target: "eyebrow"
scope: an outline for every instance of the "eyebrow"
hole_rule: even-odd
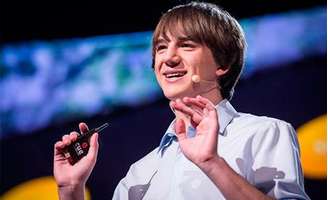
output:
[[[189,36],[178,36],[177,39],[177,41],[181,42],[188,41],[192,41],[196,42]]]
[[[177,42],[183,42],[188,41],[197,42],[189,36],[178,36],[177,38]],[[155,43],[156,45],[162,43],[170,42],[171,41],[168,37],[162,36],[160,36],[156,41]]]
[[[170,40],[168,39],[166,39],[162,37],[160,38],[158,38],[155,42],[156,45],[162,43],[170,42]]]

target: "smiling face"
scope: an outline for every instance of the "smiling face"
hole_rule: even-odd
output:
[[[152,42],[153,46],[152,51],[152,66],[157,74],[157,78],[164,92],[165,96],[171,99],[184,96],[194,96],[198,94],[213,96],[213,87],[219,88],[218,95],[222,98],[231,99],[233,94],[234,88],[239,79],[244,64],[245,56],[246,43],[243,31],[237,20],[232,17],[229,13],[214,4],[201,2],[192,2],[187,4],[177,6],[169,10],[162,15],[155,29]],[[200,79],[199,84],[192,84],[191,77],[196,71],[198,77],[194,76],[194,80]],[[165,69],[168,70],[169,75],[164,79],[162,74]],[[214,74],[212,70],[217,63],[220,67]],[[212,77],[215,73],[217,77],[217,85],[215,85]],[[168,69],[175,70],[173,75]],[[210,90],[211,94],[207,94]],[[191,48],[189,43],[192,44]]]
[[[190,97],[194,97],[198,95],[201,95],[215,101],[219,96],[219,91],[217,88],[217,77],[216,73],[219,67],[216,63],[210,50],[207,46],[194,41],[184,34],[182,32],[176,36],[172,36],[168,31],[165,35],[160,35],[155,43],[154,62],[154,68],[157,80],[167,98],[171,100],[178,98],[182,98],[186,96]],[[201,79],[200,83],[194,83],[192,80],[192,76],[196,74]]]

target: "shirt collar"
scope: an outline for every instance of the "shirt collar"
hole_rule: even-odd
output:
[[[220,134],[225,136],[226,135],[225,130],[228,125],[235,117],[239,116],[238,112],[237,112],[227,99],[223,99],[217,106],[216,104],[216,109],[218,113],[219,131]]]
[[[177,140],[176,134],[174,129],[174,125],[176,120],[174,119],[169,126],[161,140],[160,143],[158,150],[158,153],[161,152],[161,156],[162,156],[166,148],[171,144],[173,140]]]
[[[215,107],[218,113],[219,130],[219,134],[225,136],[226,134],[225,130],[228,125],[232,120],[235,117],[239,115],[235,109],[233,107],[228,100],[224,99],[218,104]],[[161,152],[162,155],[167,146],[168,147],[171,144],[173,140],[177,140],[174,127],[175,123],[176,120],[173,120],[162,138],[159,147],[158,152]],[[192,128],[188,127],[186,131],[193,131]]]

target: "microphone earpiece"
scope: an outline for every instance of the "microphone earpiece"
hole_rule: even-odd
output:
[[[205,89],[207,86],[207,90],[203,91],[199,91],[198,90],[199,94],[204,94],[211,91],[212,90],[216,88],[220,88],[220,87],[217,82],[218,81],[212,80],[206,80],[202,79],[202,81],[199,75],[198,75],[195,74],[191,76],[191,79],[194,84],[195,82],[195,86],[198,87],[198,86],[200,87],[202,83],[203,87],[201,88]],[[213,85],[212,87],[210,86]]]
[[[199,75],[192,75],[192,77],[191,78],[194,83],[199,83],[200,82],[200,78]]]

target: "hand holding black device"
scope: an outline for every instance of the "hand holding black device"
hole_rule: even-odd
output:
[[[74,164],[87,154],[90,146],[89,144],[89,140],[92,135],[97,132],[98,133],[109,126],[109,125],[110,124],[106,123],[100,126],[101,127],[94,128],[83,134],[79,134],[77,139],[68,146],[63,150],[65,157],[68,159],[69,163],[73,165]]]

